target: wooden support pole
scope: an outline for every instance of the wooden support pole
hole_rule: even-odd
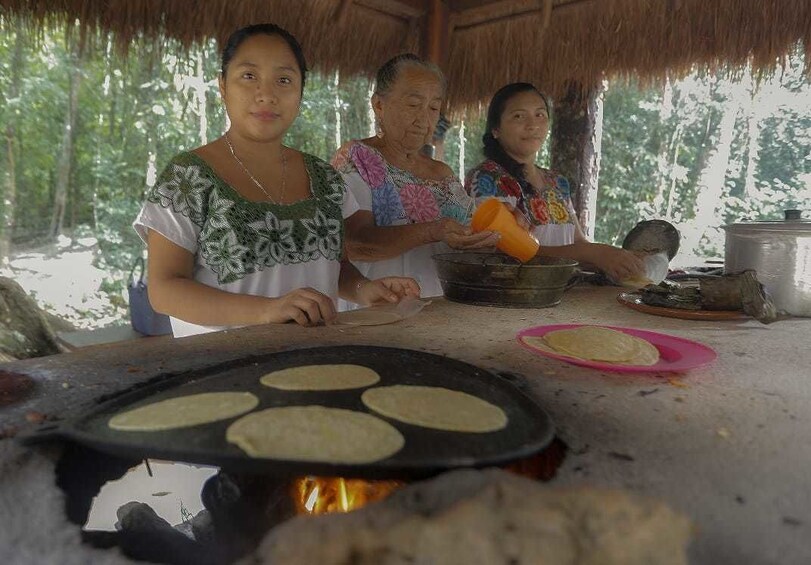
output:
[[[445,70],[449,50],[450,28],[450,11],[445,0],[428,0],[428,5],[422,45],[423,50],[422,57]]]
[[[570,84],[564,97],[556,102],[553,111],[551,152],[552,156],[552,168],[567,178],[570,184],[572,201],[580,223],[586,235],[593,236],[601,150],[602,124],[602,88],[596,88],[585,91],[580,84]]]
[[[426,60],[432,62],[445,71],[447,67],[451,30],[451,15],[446,0],[427,0],[426,22],[424,28],[422,57]],[[444,134],[441,138],[432,140],[433,152],[433,159],[444,160]]]

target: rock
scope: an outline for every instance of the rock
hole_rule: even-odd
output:
[[[620,491],[586,487],[574,488],[555,488],[500,470],[493,469],[484,471],[466,470],[451,472],[434,479],[412,484],[383,501],[348,514],[297,517],[272,530],[264,539],[253,555],[241,561],[242,565],[265,563],[340,565],[451,564],[594,565],[682,565],[687,563],[686,550],[691,528],[688,519],[657,501]]]
[[[44,314],[33,299],[27,295],[20,285],[11,279],[4,277],[0,277],[0,354],[5,358],[22,359],[55,354],[60,352],[54,332]]]

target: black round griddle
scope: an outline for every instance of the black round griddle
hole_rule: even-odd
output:
[[[170,377],[105,400],[94,409],[57,427],[28,437],[28,442],[54,438],[68,439],[98,450],[130,458],[154,458],[218,466],[229,471],[287,476],[316,475],[367,478],[408,478],[431,475],[454,468],[501,465],[536,454],[548,445],[553,438],[554,428],[547,414],[509,381],[469,364],[446,357],[412,350],[367,346],[338,346],[286,351],[217,366]],[[169,398],[204,392],[245,391],[255,394],[261,401],[256,410],[282,406],[315,405],[349,409],[373,414],[395,426],[405,437],[405,448],[388,458],[371,464],[335,464],[252,458],[225,440],[226,428],[239,417],[189,428],[156,432],[124,432],[110,429],[107,424],[112,416],[122,411]],[[464,433],[436,430],[403,423],[374,413],[363,405],[360,394],[368,388],[333,391],[283,391],[260,385],[261,375],[288,367],[339,363],[364,365],[374,370],[382,377],[377,386],[400,384],[439,386],[468,393],[499,406],[509,416],[506,429],[488,433]]]

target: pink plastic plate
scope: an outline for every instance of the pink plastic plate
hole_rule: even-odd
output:
[[[551,331],[588,326],[584,324],[557,324],[532,327],[519,331],[516,337],[521,346],[536,354],[578,365],[606,371],[637,372],[681,372],[707,365],[716,359],[717,355],[713,349],[700,343],[682,338],[656,332],[621,327],[607,326],[597,326],[613,329],[646,340],[658,349],[661,358],[656,364],[649,366],[612,364],[600,361],[592,361],[579,359],[561,354],[539,350],[525,344],[522,339],[525,336],[542,336]]]

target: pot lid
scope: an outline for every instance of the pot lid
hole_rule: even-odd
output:
[[[729,232],[736,233],[776,232],[785,233],[794,233],[811,235],[811,221],[807,220],[796,220],[792,221],[772,221],[750,222],[743,222],[727,225],[722,227]]]
[[[799,233],[806,233],[811,234],[811,220],[806,220],[802,219],[802,210],[794,209],[784,211],[785,220],[779,221],[741,222],[724,226],[724,229],[731,232],[746,233],[751,233],[763,231],[772,232]]]

